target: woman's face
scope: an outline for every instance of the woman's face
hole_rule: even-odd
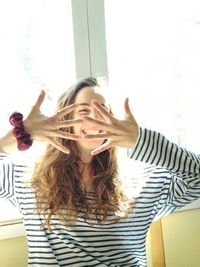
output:
[[[84,117],[85,116],[89,116],[89,117],[101,120],[105,120],[99,112],[92,106],[91,101],[94,100],[98,101],[101,105],[106,107],[105,102],[105,98],[97,91],[99,91],[99,87],[86,87],[82,89],[81,89],[77,95],[76,94],[75,103],[80,103],[80,107],[76,110],[74,112],[73,118],[75,119],[79,119]],[[103,129],[96,128],[98,127],[93,125],[92,125],[87,122],[84,122],[83,125],[74,127],[74,133],[77,134],[81,135],[92,134],[97,134],[103,131]],[[82,149],[90,151],[99,146],[102,144],[102,140],[94,140],[85,139],[77,141],[76,141]]]

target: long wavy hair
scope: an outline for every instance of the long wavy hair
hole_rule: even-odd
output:
[[[71,154],[65,154],[51,145],[47,145],[45,152],[36,164],[34,168],[31,185],[35,192],[36,196],[36,207],[37,213],[45,215],[45,223],[50,227],[52,215],[56,215],[67,223],[71,222],[75,222],[79,213],[86,220],[95,219],[100,223],[106,220],[109,212],[115,213],[118,220],[122,213],[127,215],[128,207],[128,199],[122,189],[118,173],[117,150],[113,147],[93,157],[91,164],[92,171],[93,195],[92,201],[88,197],[86,190],[82,185],[81,181],[83,170],[76,141],[63,139],[58,139],[62,144],[70,149]],[[80,80],[67,91],[60,96],[57,103],[57,111],[75,102],[75,99],[78,92],[88,86],[94,87],[99,86],[96,79],[91,77]],[[73,115],[67,114],[64,119],[71,119]],[[69,132],[73,132],[72,126],[67,129],[62,129]]]

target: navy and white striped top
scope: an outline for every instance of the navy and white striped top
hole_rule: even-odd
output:
[[[68,227],[59,222],[57,217],[52,217],[52,231],[50,232],[47,227],[43,225],[44,219],[42,215],[37,215],[34,210],[35,197],[34,193],[22,177],[25,167],[21,165],[12,163],[7,155],[1,154],[0,175],[0,196],[16,203],[22,213],[27,236],[29,254],[28,263],[30,267],[37,266],[99,266],[103,267],[110,266],[125,266],[146,267],[146,256],[145,245],[147,232],[152,222],[161,217],[168,214],[200,197],[200,157],[170,142],[163,136],[159,133],[145,129],[140,128],[140,135],[136,145],[132,149],[128,150],[129,157],[133,159],[133,169],[126,168],[126,173],[122,176],[130,178],[128,188],[135,198],[135,201],[127,219],[123,219],[116,222],[114,214],[109,214],[105,223],[99,224],[94,221],[92,224],[86,223],[79,213],[75,227]],[[134,166],[137,161],[142,161],[143,170],[134,175]]]

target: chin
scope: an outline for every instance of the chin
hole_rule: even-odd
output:
[[[83,143],[79,143],[79,145],[80,145],[82,149],[91,150],[92,150],[98,147],[102,144],[102,142],[92,141],[86,141]]]

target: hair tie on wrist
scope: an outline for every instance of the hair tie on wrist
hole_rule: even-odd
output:
[[[13,126],[14,126],[14,128],[12,132],[13,136],[15,137],[17,141],[17,145],[18,149],[22,151],[26,150],[30,147],[32,146],[33,140],[31,139],[31,135],[27,132],[24,126],[23,120],[23,116],[22,114],[18,112],[13,112],[15,113],[12,113],[9,119],[10,124]]]

